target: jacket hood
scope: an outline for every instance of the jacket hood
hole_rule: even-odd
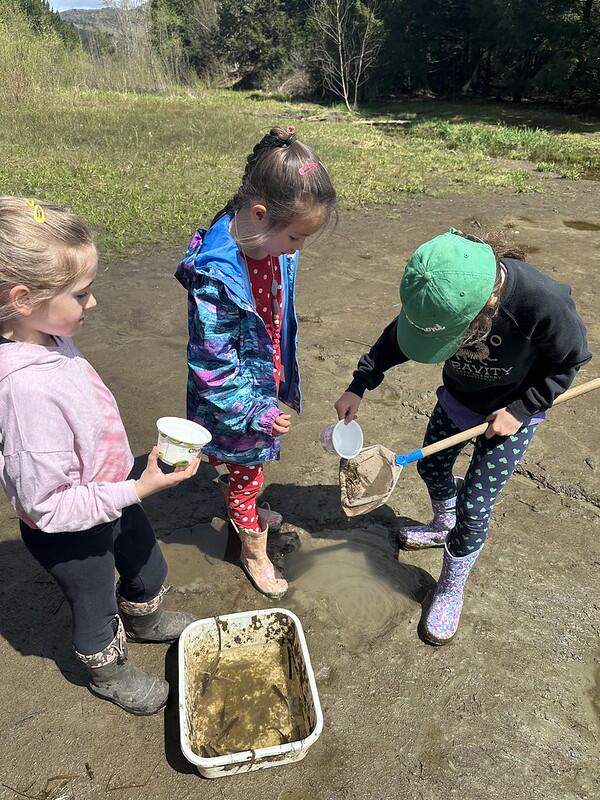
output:
[[[232,214],[224,214],[208,230],[202,229],[197,230],[189,244],[188,249],[175,274],[177,278],[188,291],[192,288],[196,276],[203,275],[223,282],[231,294],[235,295],[241,306],[253,309],[254,305],[246,264],[237,244],[230,233],[229,226],[232,218]]]
[[[0,382],[6,378],[22,369],[33,366],[45,368],[52,368],[58,366],[68,358],[76,355],[76,351],[67,344],[68,340],[57,337],[57,347],[46,347],[41,345],[4,341],[0,341]]]

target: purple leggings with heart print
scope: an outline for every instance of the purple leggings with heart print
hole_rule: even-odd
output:
[[[486,539],[491,515],[496,500],[525,453],[536,431],[538,422],[527,421],[514,436],[487,438],[479,436],[475,441],[471,462],[458,495],[456,507],[456,525],[449,533],[446,542],[450,554],[456,557],[465,556],[481,548]],[[431,499],[435,501],[446,500],[454,496],[456,489],[453,473],[453,466],[459,454],[467,443],[463,443],[420,460],[417,466],[419,473],[427,486]],[[460,432],[460,430],[438,403],[435,407],[430,419],[425,436],[424,446]]]

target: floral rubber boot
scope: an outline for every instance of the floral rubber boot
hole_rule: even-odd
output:
[[[259,592],[272,599],[279,599],[287,592],[288,584],[268,557],[266,548],[268,528],[260,532],[253,531],[239,526],[232,521],[232,525],[237,532],[241,542],[241,565],[253,585]]]
[[[454,637],[458,628],[463,602],[463,593],[468,576],[480,553],[482,548],[465,556],[457,557],[452,556],[444,544],[443,565],[433,598],[421,627],[422,636],[430,643],[436,645],[444,645]]]
[[[413,550],[443,546],[450,531],[456,523],[456,508],[457,496],[463,483],[463,478],[459,477],[455,479],[457,493],[454,497],[441,501],[432,500],[433,518],[427,525],[420,525],[408,526],[401,529],[398,535],[399,543],[404,549]]]

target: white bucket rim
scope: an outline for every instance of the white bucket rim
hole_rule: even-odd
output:
[[[174,443],[180,445],[190,448],[203,447],[211,441],[212,436],[208,430],[199,424],[187,419],[178,417],[169,416],[159,418],[156,423],[159,433],[166,437]],[[178,426],[180,430],[179,433],[173,430],[173,426]],[[168,430],[171,425],[171,432]],[[185,439],[179,437],[185,436]]]
[[[179,717],[180,729],[180,747],[185,758],[197,767],[202,775],[210,778],[212,769],[226,767],[232,771],[228,774],[236,774],[237,771],[244,772],[245,765],[249,763],[269,761],[274,756],[276,760],[263,766],[272,766],[288,762],[279,760],[282,756],[296,754],[303,756],[322,733],[324,720],[315,677],[302,625],[297,615],[289,609],[281,607],[274,607],[219,615],[218,620],[225,621],[250,620],[252,616],[268,617],[278,613],[288,617],[291,621],[297,635],[305,668],[315,714],[315,724],[307,737],[284,744],[244,751],[208,758],[200,756],[191,749],[185,704],[188,692],[185,656],[190,637],[196,628],[200,629],[206,626],[215,624],[217,617],[204,618],[190,623],[183,631],[178,642]]]

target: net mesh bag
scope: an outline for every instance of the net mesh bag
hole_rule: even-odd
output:
[[[353,459],[341,459],[340,464],[339,476],[342,508],[346,515],[351,517],[367,513],[384,504],[393,490],[400,474],[402,467],[395,463],[395,454],[381,445],[374,445],[364,449]]]

